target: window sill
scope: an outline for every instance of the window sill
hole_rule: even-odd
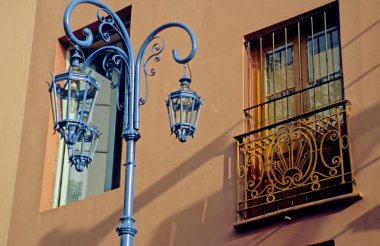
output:
[[[315,212],[325,211],[329,211],[334,208],[338,208],[350,205],[364,197],[362,192],[354,192],[347,194],[343,195],[325,199],[300,205],[288,208],[262,215],[242,221],[234,223],[233,226],[236,230],[242,230],[250,228],[256,228],[259,226],[263,226],[272,223],[284,221],[291,221],[293,217],[298,217],[312,210]]]

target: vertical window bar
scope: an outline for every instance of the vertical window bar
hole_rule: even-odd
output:
[[[263,63],[262,46],[262,36],[260,36],[260,69],[260,79],[261,87],[260,85],[261,93],[261,102],[265,101],[264,100],[264,89],[265,83],[263,81]],[[265,122],[264,113],[264,107],[260,107],[261,115],[260,115],[262,120],[261,121],[262,123],[263,121],[266,126]]]
[[[304,89],[303,88],[302,83],[302,68],[301,51],[301,43],[300,26],[300,22],[297,22],[298,36],[298,54],[299,62],[298,60],[299,68],[299,78],[300,90]],[[301,110],[302,115],[304,110],[303,103],[303,93],[301,93],[300,98]]]
[[[327,80],[331,79],[330,78],[328,64],[328,44],[327,27],[327,20],[326,11],[324,11],[324,25],[325,43],[325,49],[326,55],[325,53],[326,65]],[[327,84],[328,96],[328,103],[330,106],[330,83]]]
[[[327,80],[331,79],[330,78],[328,66],[328,55],[327,57],[328,44],[327,27],[327,20],[326,13],[324,10],[324,27],[325,41],[326,57],[325,55],[326,59],[326,64]]]
[[[312,47],[311,58],[311,67],[312,71],[313,87],[315,84],[315,75],[314,58],[314,31],[313,18],[312,16],[310,17],[311,23],[311,43]],[[316,95],[315,86],[313,89],[313,110],[316,109]]]
[[[288,50],[287,41],[287,28],[286,26],[284,30],[285,34],[285,77],[286,87],[286,91],[287,95],[289,95],[288,92],[288,73],[287,75],[288,67],[288,59],[287,48]],[[289,96],[286,97],[287,113],[287,120],[289,117]]]
[[[276,92],[275,79],[275,50],[275,35],[273,31],[272,33],[272,72],[273,90],[273,99],[275,99]],[[273,123],[277,122],[276,121],[276,101],[274,101],[273,104],[274,104],[273,111],[274,116],[273,117],[274,121]]]
[[[334,56],[333,50],[334,48],[333,41],[333,37],[334,33],[336,30],[335,31],[334,29],[330,31],[330,35],[329,42],[331,48],[330,50],[332,61],[331,60],[332,65],[332,69],[333,77],[337,78],[336,77],[335,69]]]
[[[251,105],[251,83],[253,83],[253,81],[251,81],[251,72],[250,66],[252,66],[250,58],[250,50],[251,52],[250,46],[250,42],[248,42],[247,47],[247,60],[248,58],[247,67],[247,82],[248,80],[247,89],[247,104],[246,104],[249,108]],[[251,130],[252,124],[252,116],[250,110],[248,111],[246,111],[247,123],[246,130],[249,131]]]

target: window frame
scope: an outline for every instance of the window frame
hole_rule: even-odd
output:
[[[291,97],[286,95],[285,96],[275,97],[271,100],[265,100],[267,75],[266,74],[266,53],[270,53],[287,44],[293,43],[293,76],[295,89],[293,93],[295,100],[295,115],[299,115],[314,109],[309,105],[309,96],[308,92],[311,87],[318,87],[318,84],[313,86],[309,86],[309,70],[308,37],[313,37],[313,23],[308,30],[305,20],[332,9],[337,8],[337,3],[332,3],[327,5],[290,19],[245,36],[245,62],[247,64],[244,87],[244,106],[245,116],[243,128],[244,132],[247,132],[269,125],[263,117],[263,112],[268,111],[268,106],[264,107],[259,114],[256,113],[253,117],[257,118],[257,124],[251,124],[247,119],[251,109],[282,100]],[[333,16],[329,24],[325,18],[322,28],[320,23],[316,25],[318,29],[324,28],[328,30],[335,28],[338,30],[338,45],[340,48],[339,16]],[[344,100],[343,71],[341,62],[340,63],[340,74],[336,80],[340,79],[341,93],[340,100]],[[341,61],[341,50],[339,48],[339,60]],[[324,82],[330,88],[330,81]],[[327,76],[330,75],[327,68]],[[274,92],[275,96],[279,92]],[[326,60],[328,55],[326,53]]]

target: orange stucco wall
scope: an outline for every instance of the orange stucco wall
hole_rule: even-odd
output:
[[[11,214],[16,175],[17,165],[19,158],[20,145],[22,141],[22,131],[26,94],[29,78],[29,72],[33,40],[33,36],[36,7],[36,0],[21,0],[19,1],[0,1],[0,8],[2,13],[0,16],[0,51],[1,55],[0,64],[0,69],[2,77],[1,81],[0,98],[0,166],[0,245],[6,245]]]
[[[171,59],[170,48],[179,48],[179,55],[185,56],[188,49],[187,35],[177,30],[166,30],[162,35],[166,40],[167,49],[157,66],[158,74],[150,80],[149,96],[147,104],[141,108],[141,138],[137,144],[135,202],[136,223],[139,231],[135,239],[136,245],[146,246],[155,245],[305,245],[333,239],[337,245],[380,245],[380,199],[378,195],[380,164],[380,146],[377,140],[380,130],[379,69],[379,28],[380,2],[376,0],[339,0],[341,25],[342,58],[346,98],[352,102],[350,122],[353,162],[359,190],[365,193],[365,199],[343,209],[308,215],[290,223],[277,223],[243,232],[238,232],[231,226],[235,221],[236,196],[235,191],[235,144],[233,136],[242,134],[243,36],[331,2],[331,0],[280,0],[272,1],[254,0],[250,1],[204,0],[158,0],[130,1],[108,0],[107,4],[117,10],[132,4],[131,38],[136,50],[151,30],[167,21],[180,21],[189,25],[197,36],[199,50],[191,65],[193,80],[192,86],[205,100],[197,134],[185,144],[179,143],[169,132],[165,106],[163,101],[168,93],[178,87],[177,81],[183,73],[182,68]],[[45,192],[51,190],[51,163],[55,153],[48,152],[47,140],[53,131],[49,126],[50,103],[45,82],[51,80],[48,71],[56,67],[57,38],[63,36],[62,16],[68,0],[36,1],[35,19],[22,19],[25,25],[35,22],[27,77],[20,88],[25,102],[17,102],[18,111],[14,111],[15,123],[10,128],[16,132],[10,133],[1,127],[1,132],[12,134],[8,137],[18,139],[19,147],[7,151],[15,158],[0,163],[1,172],[6,164],[10,166],[14,184],[4,187],[11,196],[8,200],[8,212],[3,215],[10,223],[2,225],[9,232],[7,245],[117,245],[119,239],[114,231],[121,213],[123,189],[118,189],[55,209],[48,209],[40,204],[50,199]],[[80,7],[73,16],[73,30],[95,21],[95,8]],[[17,72],[19,64],[13,60],[10,71]],[[17,89],[10,92],[13,98],[22,97]],[[8,111],[1,105],[1,120]],[[9,143],[1,141],[2,151]],[[8,89],[12,86],[3,82]]]

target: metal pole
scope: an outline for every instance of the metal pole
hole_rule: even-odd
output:
[[[136,131],[135,133],[131,132],[131,134],[124,137],[129,138],[127,141],[127,160],[125,173],[124,196],[124,204],[122,216],[120,219],[120,224],[116,230],[120,238],[120,246],[133,246],[133,238],[137,232],[137,229],[135,225],[135,220],[133,216],[134,181],[134,177],[135,163],[134,165],[135,157],[135,144],[139,137],[138,133]]]

